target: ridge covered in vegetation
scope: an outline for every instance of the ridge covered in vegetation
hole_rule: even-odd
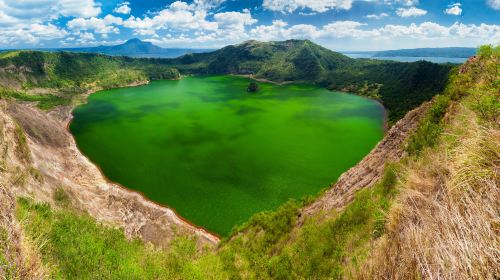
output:
[[[55,105],[67,103],[74,98],[74,94],[93,90],[124,86],[135,82],[156,79],[177,79],[180,74],[241,74],[276,82],[290,81],[311,83],[326,87],[330,89],[353,93],[380,100],[389,111],[389,121],[394,122],[401,118],[405,113],[431,98],[444,89],[452,65],[437,64],[423,61],[408,63],[362,59],[353,59],[322,47],[308,40],[289,40],[281,42],[267,42],[249,41],[239,45],[230,46],[208,53],[192,53],[173,59],[136,59],[124,57],[111,57],[98,54],[58,52],[54,53],[21,51],[3,53],[0,57],[0,95],[32,101],[39,101],[42,108],[50,108]],[[59,93],[56,95],[40,94],[40,88]],[[29,93],[37,93],[37,98]]]
[[[444,89],[451,66],[432,63],[424,61],[409,63],[363,59],[353,59],[320,46],[308,40],[290,40],[281,42],[268,42],[248,41],[239,45],[228,46],[216,51],[208,53],[188,54],[168,62],[174,67],[178,68],[182,73],[203,74],[249,74],[255,77],[277,82],[292,81],[298,81],[316,84],[327,87],[332,90],[339,90],[379,99],[389,111],[389,119],[392,123],[403,117],[405,113],[419,105]]]
[[[64,192],[58,193],[56,208],[36,203],[29,199],[18,199],[16,218],[20,220],[31,244],[35,244],[48,277],[59,279],[362,279],[496,279],[500,276],[498,222],[500,218],[498,211],[500,162],[500,95],[500,49],[487,46],[479,49],[478,55],[454,71],[444,91],[434,101],[406,146],[407,155],[401,161],[387,165],[382,179],[372,187],[359,191],[353,201],[342,212],[320,213],[308,219],[301,225],[297,224],[302,207],[312,200],[291,201],[276,211],[259,213],[233,232],[232,236],[221,242],[216,250],[196,247],[195,240],[180,237],[166,250],[156,249],[137,240],[128,241],[121,231],[100,224],[85,214],[72,209]],[[17,267],[10,270],[15,279]]]
[[[179,79],[180,75],[177,69],[164,65],[152,63],[145,59],[136,59],[125,57],[113,57],[99,54],[60,52],[17,51],[1,54],[0,59],[0,97],[11,97],[19,100],[36,101],[41,109],[50,109],[57,105],[68,104],[74,99],[78,99],[80,94],[101,89],[113,88],[160,79]]]

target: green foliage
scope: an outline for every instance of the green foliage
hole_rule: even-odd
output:
[[[7,231],[6,229],[0,226],[0,272],[3,274],[0,274],[3,278],[1,279],[18,279],[17,275],[16,274],[16,269],[15,264],[10,262],[7,256],[7,253],[9,249],[9,243]]]
[[[479,117],[483,120],[493,122],[491,123],[496,123],[497,120],[500,119],[500,95],[493,92],[491,88],[476,88],[469,91],[471,98],[471,108],[478,113]]]
[[[53,197],[54,195],[54,201],[61,206],[68,206],[70,202],[70,198],[68,194],[64,189],[62,186],[58,186],[54,192]]]
[[[23,101],[36,102],[38,107],[43,110],[48,110],[54,107],[61,105],[65,105],[69,103],[69,99],[54,95],[50,94],[34,95],[29,95],[22,92],[10,91],[0,88],[0,99],[14,99]]]
[[[397,165],[387,165],[382,181],[371,189],[367,189],[359,192],[353,202],[342,212],[333,218],[326,219],[321,215],[308,219],[302,227],[297,229],[295,225],[299,208],[303,207],[306,202],[290,201],[275,212],[267,212],[256,214],[250,221],[234,232],[232,237],[221,245],[219,254],[224,265],[224,270],[234,279],[244,278],[263,279],[329,279],[348,278],[358,264],[367,256],[367,246],[372,238],[377,238],[384,233],[386,219],[384,214],[389,208],[391,199],[395,195],[396,175],[399,171]]]
[[[423,61],[408,63],[362,59],[355,60],[317,45],[307,40],[290,40],[282,42],[263,42],[249,41],[239,45],[226,47],[210,53],[191,54],[167,61],[184,73],[199,74],[253,74],[257,77],[279,82],[284,81],[301,81],[321,85],[333,90],[340,90],[379,99],[389,111],[389,121],[394,122],[401,118],[405,113],[431,98],[445,88],[449,73],[453,66],[433,63]]]
[[[479,60],[476,64],[471,66],[471,72],[476,75],[469,78],[472,82],[469,86],[468,95],[471,102],[471,108],[478,113],[479,117],[484,121],[495,123],[499,120],[500,112],[500,61],[500,46],[494,47],[490,45],[480,46],[478,53]],[[476,81],[479,77],[483,80]]]
[[[257,83],[253,82],[252,82],[248,85],[247,90],[249,92],[257,92],[259,89],[259,87]]]
[[[16,147],[16,152],[19,158],[25,161],[26,162],[31,162],[31,154],[24,131],[20,125],[16,124],[15,130],[16,142],[17,146]]]
[[[410,138],[408,144],[407,148],[407,152],[411,155],[419,155],[422,150],[427,147],[431,147],[435,145],[438,141],[443,128],[442,120],[448,109],[450,102],[450,98],[447,96],[437,96],[437,97],[429,110],[426,115],[422,120],[417,130],[413,134]]]
[[[44,264],[52,270],[51,278],[56,279],[203,279],[202,274],[209,269],[205,266],[216,266],[211,255],[207,255],[199,260],[195,260],[196,252],[196,245],[193,240],[186,238],[181,238],[174,240],[168,251],[163,251],[144,244],[138,240],[127,240],[120,229],[114,229],[101,225],[86,214],[78,214],[69,210],[52,211],[48,204],[37,204],[28,199],[22,198],[18,200],[17,216],[19,220],[25,221],[25,230],[29,237],[40,242],[40,251]]]

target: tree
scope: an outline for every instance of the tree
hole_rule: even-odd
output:
[[[247,88],[247,91],[250,92],[256,92],[260,89],[259,88],[258,84],[254,82],[250,82],[250,83]]]

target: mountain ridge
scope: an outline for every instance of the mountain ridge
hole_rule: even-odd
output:
[[[398,56],[405,57],[448,57],[467,58],[473,56],[476,52],[478,48],[458,47],[447,47],[443,48],[421,48],[407,49],[391,50],[381,51],[375,52],[374,57],[394,57]]]
[[[402,117],[405,113],[431,98],[445,87],[448,74],[454,66],[446,64],[436,64],[424,61],[409,63],[364,59],[353,59],[318,45],[308,40],[288,40],[267,42],[247,41],[237,45],[230,45],[215,51],[204,53],[191,53],[175,58],[134,58],[85,53],[20,51],[0,54],[0,67],[15,66],[22,66],[18,71],[27,67],[33,71],[22,73],[25,78],[39,75],[27,85],[25,81],[18,81],[26,87],[68,87],[68,83],[80,90],[82,78],[89,84],[97,76],[102,80],[112,78],[115,72],[123,72],[136,77],[140,73],[142,79],[178,78],[179,75],[206,74],[220,75],[229,74],[249,75],[254,78],[277,82],[291,81],[315,84],[333,90],[351,93],[368,97],[381,101],[389,112],[389,121],[393,123]],[[9,76],[8,81],[19,80],[21,76],[11,75],[8,71],[0,74],[0,85],[3,76]],[[121,82],[114,78],[113,84],[117,85]],[[91,67],[100,71],[89,70]]]
[[[308,40],[288,40],[267,42],[247,41],[237,45],[230,45],[215,51],[206,53],[189,54],[166,61],[170,66],[179,69],[180,73],[195,74],[242,74],[276,82],[290,81],[312,83],[334,90],[352,93],[376,99],[382,102],[389,111],[389,121],[395,122],[411,109],[415,108],[424,101],[428,101],[438,92],[444,89],[446,79],[453,66],[449,64],[437,64],[425,61],[407,63],[369,59],[354,59],[340,53],[329,50]]]
[[[164,48],[157,46],[150,42],[141,40],[137,38],[132,38],[121,44],[113,45],[102,45],[94,47],[82,47],[60,48],[54,48],[32,49],[35,51],[43,51],[56,52],[61,51],[72,52],[97,53],[115,56],[126,56],[140,58],[174,58],[188,53],[205,52],[214,50],[212,49],[178,48]],[[3,51],[9,51],[8,49]]]

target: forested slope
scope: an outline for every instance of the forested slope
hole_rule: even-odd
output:
[[[177,68],[183,73],[204,74],[250,74],[256,77],[278,82],[289,81],[294,81],[318,84],[333,90],[344,91],[379,99],[389,111],[389,120],[394,122],[401,118],[405,113],[419,105],[444,89],[451,66],[422,61],[409,63],[363,59],[353,59],[322,47],[308,40],[289,40],[281,42],[265,42],[249,41],[239,45],[229,46],[210,53],[189,54],[167,62]]]
[[[0,96],[30,101],[38,101],[41,108],[49,109],[58,105],[69,103],[80,94],[101,89],[113,88],[160,79],[179,79],[180,75],[177,69],[167,66],[151,62],[146,59],[136,59],[125,57],[113,57],[104,55],[87,53],[53,52],[25,51],[16,51],[0,54]]]
[[[448,75],[453,66],[420,61],[408,63],[362,59],[353,59],[322,47],[307,40],[289,40],[281,42],[267,42],[249,41],[238,45],[228,46],[212,52],[188,54],[175,59],[136,59],[124,57],[113,57],[96,54],[58,52],[54,53],[23,51],[3,53],[0,57],[0,91],[16,91],[18,98],[50,100],[45,107],[67,101],[50,96],[40,97],[27,97],[22,94],[28,91],[41,93],[40,88],[53,92],[66,93],[79,93],[100,88],[118,87],[141,81],[178,78],[180,74],[243,74],[276,82],[292,81],[316,84],[327,88],[361,95],[380,100],[389,111],[389,119],[392,124],[406,113],[444,89]]]

